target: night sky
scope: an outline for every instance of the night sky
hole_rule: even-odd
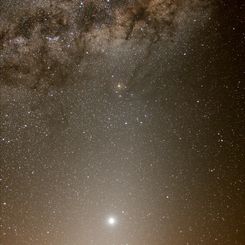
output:
[[[245,142],[244,29],[244,22],[242,1],[202,0],[0,0],[0,245],[206,245],[245,245]]]

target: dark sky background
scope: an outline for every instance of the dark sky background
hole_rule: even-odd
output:
[[[0,245],[202,245],[245,245],[245,227],[244,90],[244,22],[242,1],[156,0],[107,0],[70,0],[20,1],[0,0],[0,206]]]

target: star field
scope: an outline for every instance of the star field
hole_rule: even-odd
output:
[[[0,245],[200,245],[245,245],[245,210],[244,123],[244,37],[242,11],[245,7],[239,1],[155,0],[86,0],[0,1],[0,213]]]

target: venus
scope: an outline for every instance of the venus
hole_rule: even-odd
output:
[[[109,218],[108,216],[107,223],[108,225],[113,226],[117,223],[117,221],[115,217],[110,216]]]

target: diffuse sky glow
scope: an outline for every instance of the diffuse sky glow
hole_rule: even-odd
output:
[[[0,0],[0,197],[0,245],[7,245],[225,245],[245,245],[245,240],[244,153],[244,108],[243,63],[242,59],[244,39],[242,31],[242,7],[237,1],[161,0],[52,0],[38,1]]]

